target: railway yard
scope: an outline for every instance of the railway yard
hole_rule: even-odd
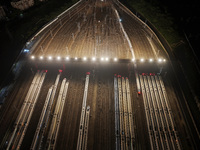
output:
[[[198,147],[195,142],[194,135],[192,135],[190,126],[185,116],[187,112],[183,112],[180,95],[177,91],[177,85],[174,85],[169,57],[159,40],[150,28],[136,16],[131,13],[128,9],[119,2],[114,0],[104,0],[86,1],[84,0],[77,3],[46,25],[27,42],[26,49],[30,50],[28,54],[23,58],[25,62],[22,67],[21,72],[0,110],[0,149],[11,150],[20,149],[24,150],[28,149],[35,150],[43,149],[70,150],[93,150],[91,149],[100,150],[134,150],[153,150],[170,149],[174,150],[189,149],[194,150]]]

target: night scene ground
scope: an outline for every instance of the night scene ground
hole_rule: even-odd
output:
[[[68,150],[81,149],[108,150],[153,150],[157,149],[184,150],[200,150],[200,145],[200,82],[199,77],[200,73],[199,50],[200,33],[199,29],[200,21],[199,1],[186,1],[130,0],[67,0],[50,0],[46,1],[32,0],[11,1],[1,0],[0,5],[0,67],[1,71],[0,78],[0,149],[5,150],[25,149],[37,150],[42,149]]]

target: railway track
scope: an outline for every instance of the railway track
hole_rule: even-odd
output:
[[[171,108],[170,108],[165,89],[162,79],[160,76],[150,76],[144,75],[146,76],[139,75],[138,79],[136,80],[141,87],[142,91],[143,98],[145,106],[146,117],[148,126],[150,142],[151,144],[151,149],[171,149],[178,150],[182,149],[181,147],[179,138],[175,126],[173,119]]]
[[[87,139],[88,125],[89,117],[87,112],[86,109],[87,96],[89,83],[89,74],[87,74],[86,77],[85,86],[83,99],[82,108],[80,121],[79,130],[78,137],[77,148],[75,149],[80,150],[85,149],[87,148]],[[89,106],[87,110],[90,110]],[[85,141],[86,143],[84,143]]]
[[[46,75],[46,72],[40,71],[42,72],[37,72],[33,80],[26,97],[15,122],[14,129],[8,141],[9,141],[8,143],[7,150],[12,149],[19,149],[23,140],[24,136],[26,132],[27,127],[29,124],[33,111],[39,95],[40,91]]]
[[[133,121],[132,110],[130,93],[129,82],[128,78],[126,76],[126,79],[123,77],[115,75],[114,80],[114,86],[115,104],[115,127],[116,145],[116,149],[134,149],[135,137]]]

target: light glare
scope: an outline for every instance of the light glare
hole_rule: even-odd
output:
[[[52,56],[49,56],[48,59],[51,60],[52,60]]]
[[[96,58],[94,57],[93,56],[92,61],[96,61]]]
[[[104,58],[102,56],[101,61],[104,61]]]
[[[35,59],[35,56],[31,56],[31,59]]]
[[[158,62],[162,62],[162,59],[160,58],[159,57]]]
[[[59,55],[57,58],[57,60],[60,60],[61,59]]]
[[[117,61],[119,59],[115,58],[114,57],[114,61]]]
[[[66,60],[69,60],[69,57],[67,55]]]

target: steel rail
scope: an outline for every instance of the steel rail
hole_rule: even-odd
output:
[[[47,111],[47,106],[48,106],[51,95],[52,94],[53,86],[51,86],[48,91],[45,102],[43,108],[43,109],[40,116],[38,124],[36,130],[35,134],[34,135],[34,139],[33,137],[32,143],[30,149],[30,150],[34,150],[38,148],[37,147],[39,136],[42,126],[42,125],[44,121],[45,115]]]
[[[38,99],[39,95],[40,94],[43,83],[46,76],[46,72],[43,72],[40,82],[37,88],[37,91],[35,95],[34,100],[31,106],[30,114],[28,116],[26,123],[22,132],[22,134],[17,145],[16,149],[19,150],[21,146],[23,140],[27,129],[33,113],[35,106],[36,103]]]
[[[149,112],[149,108],[147,102],[147,98],[145,93],[145,89],[143,79],[141,75],[139,75],[139,78],[141,86],[142,93],[143,99],[145,110],[147,125],[149,136],[151,148],[151,150],[154,150],[154,138],[153,133],[151,127],[151,123],[152,125],[151,120],[150,114]]]
[[[115,138],[116,136],[115,140],[115,144],[116,150],[120,150],[120,133],[119,135],[120,131],[120,124],[119,109],[119,103],[118,92],[118,88],[117,77],[114,77],[114,93],[115,109]]]
[[[85,116],[86,103],[88,90],[89,80],[89,75],[86,75],[86,79],[85,84],[84,93],[82,107],[80,122],[79,128],[78,139],[77,144],[77,148],[75,149],[80,150],[82,149],[82,143],[83,145],[82,141],[84,132],[83,133],[84,128]]]

